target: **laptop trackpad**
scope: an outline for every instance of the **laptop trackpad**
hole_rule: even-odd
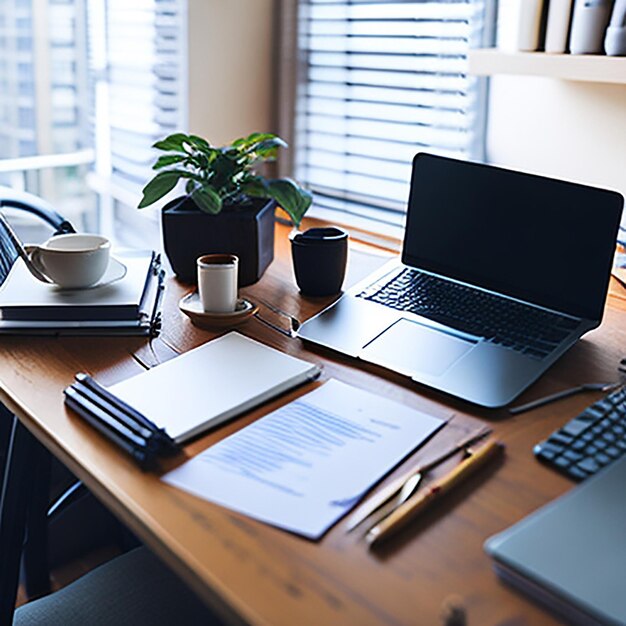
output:
[[[419,372],[432,376],[440,376],[463,355],[474,347],[475,343],[420,324],[406,319],[400,319],[375,339],[363,348],[359,355],[363,359],[412,376]]]

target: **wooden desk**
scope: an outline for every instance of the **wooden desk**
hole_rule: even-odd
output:
[[[528,600],[503,586],[492,572],[491,563],[481,547],[485,539],[573,486],[569,481],[538,463],[532,456],[533,445],[598,397],[597,393],[577,396],[513,418],[504,410],[483,410],[417,385],[375,367],[360,368],[349,359],[308,349],[251,319],[239,331],[287,352],[323,364],[326,377],[335,377],[437,415],[455,414],[452,424],[397,470],[399,474],[441,445],[443,436],[452,437],[479,418],[489,422],[508,448],[504,463],[486,469],[459,488],[457,492],[376,552],[369,551],[358,533],[346,534],[344,519],[318,543],[310,542],[219,507],[162,484],[156,476],[143,473],[63,405],[62,390],[79,370],[90,372],[108,383],[140,371],[137,360],[151,364],[156,359],[143,340],[124,338],[3,338],[0,342],[0,397],[32,434],[69,467],[104,502],[212,606],[232,621],[259,624],[438,624],[445,599],[455,594],[464,607],[470,624],[553,624],[556,620]],[[614,285],[603,326],[583,339],[519,400],[524,401],[578,382],[613,380],[626,343],[626,302],[620,287]],[[297,293],[291,274],[285,229],[277,229],[277,259],[262,281],[244,291],[249,298],[260,297],[303,320],[327,303],[303,299]],[[162,337],[154,345],[159,358],[166,358],[171,349],[187,350],[212,338],[215,334],[194,328],[179,312],[176,304],[186,288],[171,280],[167,289]],[[189,457],[305,390],[293,393],[198,440],[186,449]]]

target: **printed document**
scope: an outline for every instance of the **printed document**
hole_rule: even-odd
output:
[[[317,539],[356,504],[370,488],[443,425],[445,421],[332,379],[319,388],[260,419],[218,443],[163,477],[163,481],[206,499],[294,533]]]

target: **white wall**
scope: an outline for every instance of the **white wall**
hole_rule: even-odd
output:
[[[188,53],[189,131],[205,138],[215,145],[222,145],[238,137],[257,131],[271,131],[272,112],[271,108],[272,80],[273,0],[188,0]]]
[[[522,76],[498,76],[491,79],[489,120],[487,138],[487,158],[492,163],[615,189],[626,195],[626,85],[597,84]]]

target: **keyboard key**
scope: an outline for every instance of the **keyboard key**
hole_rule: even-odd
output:
[[[529,356],[540,359],[545,357],[546,355],[550,353],[544,351],[533,348],[524,348],[526,349],[522,349],[518,350]]]
[[[596,454],[594,458],[600,465],[604,466],[610,463],[612,459],[607,455],[601,452],[601,453]]]
[[[588,472],[584,471],[578,466],[571,466],[566,472],[576,480],[583,480],[589,476]]]
[[[578,326],[579,322],[579,321],[571,318],[567,318],[563,317],[559,323],[558,326],[565,329],[569,330],[573,330]]]
[[[535,455],[546,460],[551,460],[559,454],[559,453],[549,449],[542,449],[535,451]]]
[[[577,467],[586,472],[590,474],[594,473],[600,469],[600,467],[596,461],[592,458],[587,458],[577,464]]]
[[[624,451],[614,446],[609,446],[611,447],[606,448],[604,452],[608,455],[612,457],[614,459],[620,457],[623,453]]]
[[[584,455],[580,453],[570,449],[566,450],[563,454],[563,458],[564,457],[573,462],[576,462],[584,458]]]
[[[565,446],[570,444],[573,440],[573,437],[560,431],[554,433],[549,437],[548,441],[555,445],[561,445]]]
[[[553,463],[557,466],[561,468],[565,468],[569,467],[572,463],[572,461],[564,456],[561,456],[554,459]]]
[[[582,415],[588,416],[592,418],[596,421],[602,419],[606,413],[598,408],[595,404],[585,410]]]
[[[548,442],[544,442],[535,447],[535,454],[540,455],[547,459],[553,458],[562,452],[564,448],[560,445],[555,445]]]
[[[565,433],[572,436],[572,437],[576,437],[588,428],[589,424],[583,421],[577,420],[579,419],[574,419],[567,424],[561,429],[561,433]]]
[[[597,418],[592,413],[585,411],[576,418],[577,421],[579,421],[587,423],[587,425],[593,424],[596,420]]]
[[[612,411],[614,405],[611,401],[603,399],[599,401],[594,405],[599,411],[603,413],[608,414]]]
[[[561,342],[568,336],[569,332],[556,329],[546,329],[546,331],[542,334],[542,338],[546,341],[553,343],[555,345],[557,345]]]

